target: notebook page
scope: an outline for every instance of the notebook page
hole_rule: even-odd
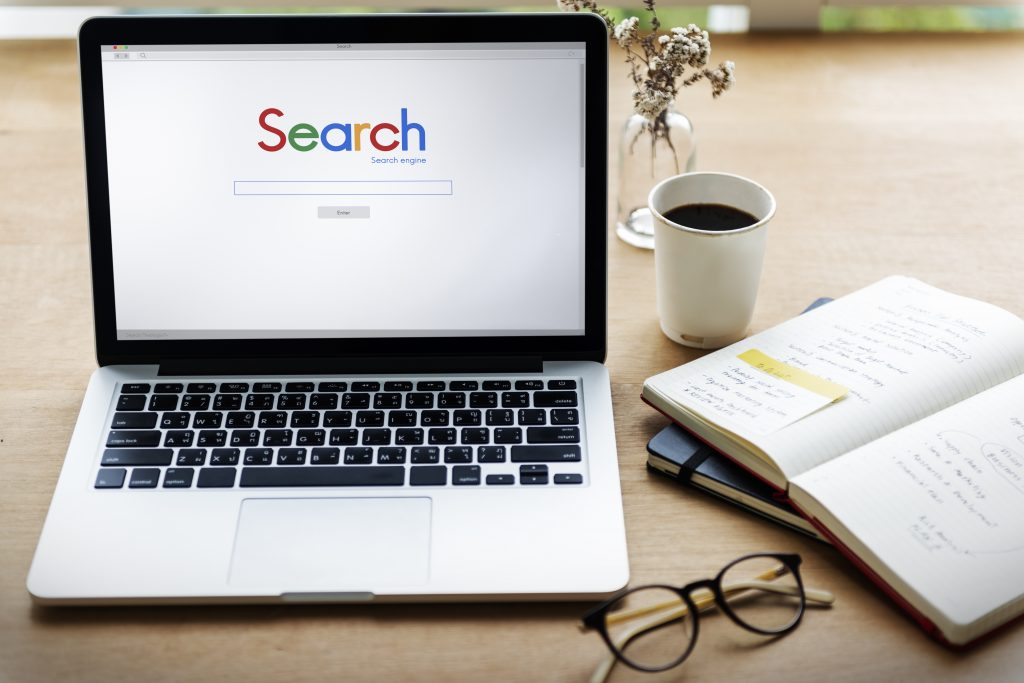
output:
[[[954,624],[968,625],[1009,602],[1024,596],[1024,401],[1024,377],[1019,377],[836,459],[794,479],[792,489],[798,501],[807,493],[844,526],[883,566]]]
[[[767,453],[788,479],[817,465],[1024,372],[1024,321],[998,307],[948,293],[906,277],[891,277],[709,355],[649,379],[647,385]],[[745,424],[742,417],[718,419],[706,409],[709,401],[721,399],[714,394],[731,379],[712,375],[721,372],[723,358],[734,358],[752,349],[847,388],[846,397],[772,433],[761,434],[752,420]]]

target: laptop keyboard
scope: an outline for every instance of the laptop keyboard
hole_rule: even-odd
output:
[[[576,378],[542,379],[295,381],[121,383],[119,387],[94,486],[98,489],[158,489],[296,487],[363,487],[532,486],[579,485],[584,483],[580,390]]]

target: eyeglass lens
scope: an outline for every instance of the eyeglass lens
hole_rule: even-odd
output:
[[[676,665],[688,652],[693,635],[693,617],[678,593],[669,589],[651,586],[640,588],[625,595],[605,613],[605,625],[607,634],[620,654],[634,665],[646,669],[663,669]]]
[[[803,594],[796,576],[787,566],[774,557],[756,556],[738,561],[727,568],[721,576],[721,588],[729,609],[737,619],[753,629],[773,633],[787,630],[800,616],[804,605]]]

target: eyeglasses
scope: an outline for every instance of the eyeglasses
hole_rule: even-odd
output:
[[[734,623],[747,630],[766,636],[782,636],[794,630],[802,619],[807,601],[828,605],[834,603],[834,596],[828,591],[804,587],[799,571],[801,556],[794,554],[751,554],[735,560],[723,568],[714,579],[701,580],[679,587],[664,585],[649,585],[624,590],[588,612],[581,620],[580,630],[597,630],[613,654],[595,673],[591,681],[602,681],[617,660],[637,670],[648,672],[664,671],[682,663],[693,650],[699,631],[699,613],[718,605]]]

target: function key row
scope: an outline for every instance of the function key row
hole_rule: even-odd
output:
[[[192,394],[213,393],[249,393],[250,382],[224,382],[219,384],[194,382],[196,383],[157,383],[155,387],[148,383],[125,383],[121,385],[121,394],[175,394],[188,393]],[[417,381],[388,381],[383,383],[383,391],[400,392],[415,391],[479,391],[482,385],[483,391],[509,391],[513,389],[513,383],[507,380],[470,381],[460,380],[445,381],[441,380]],[[256,382],[251,385],[251,391],[258,393],[302,392],[340,392],[349,391],[348,382],[291,382],[283,384],[279,382]],[[547,390],[575,390],[577,386],[576,380],[562,379],[547,380]],[[514,382],[515,391],[543,390],[545,386],[543,380],[518,380]],[[351,383],[352,391],[376,392],[381,390],[382,384],[376,381],[360,381]]]

